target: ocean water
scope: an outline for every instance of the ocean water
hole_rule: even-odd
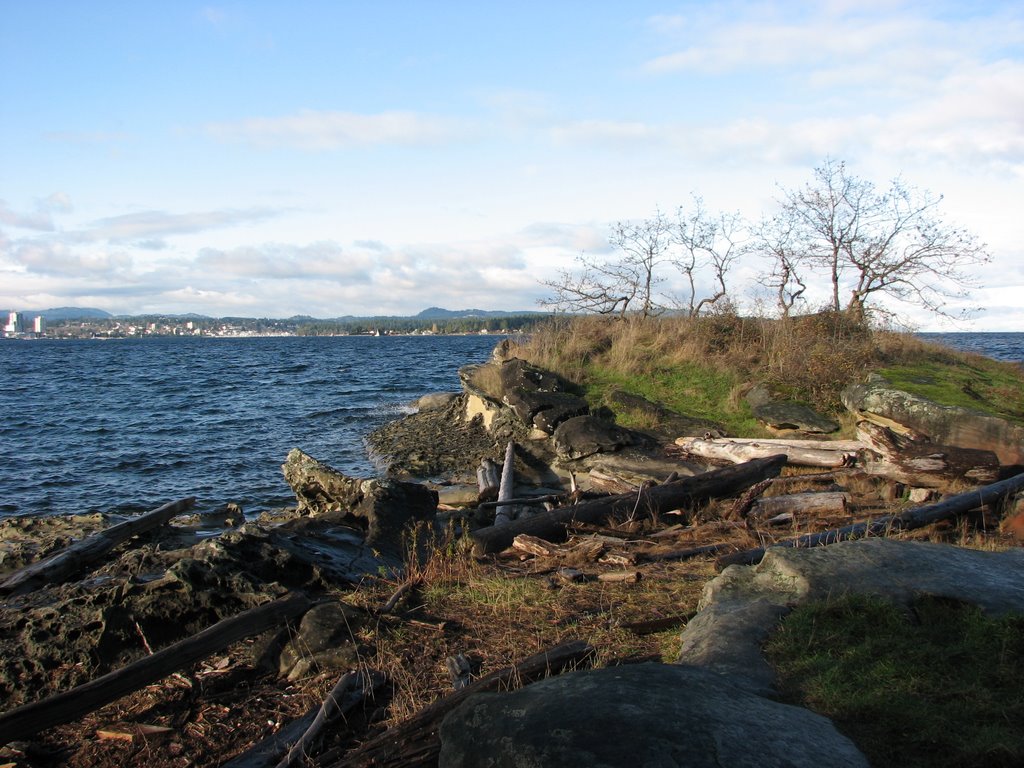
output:
[[[1024,333],[922,333],[917,335],[926,340],[939,343],[961,351],[981,354],[999,360],[1009,362],[1024,363]]]
[[[487,359],[499,339],[493,336],[381,337],[163,338],[98,341],[0,341],[0,516],[150,509],[178,498],[197,496],[197,511],[210,511],[231,500],[248,513],[295,503],[279,467],[294,446],[350,475],[371,476],[378,472],[364,447],[364,437],[373,429],[408,412],[410,402],[427,392],[459,390],[458,367]]]
[[[150,509],[172,500],[196,495],[198,511],[210,511],[227,502],[237,502],[248,513],[295,503],[279,467],[294,446],[352,476],[372,476],[379,471],[365,450],[364,437],[375,428],[408,412],[410,402],[427,392],[459,390],[458,367],[487,359],[498,340],[492,336],[378,337],[168,338],[100,341],[2,341],[0,349],[0,516]],[[926,338],[1007,361],[1024,361],[1024,333],[1006,334],[921,334]]]

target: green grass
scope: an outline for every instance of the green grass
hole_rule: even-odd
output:
[[[908,613],[879,598],[849,597],[796,608],[766,645],[766,654],[779,675],[780,687],[789,700],[828,716],[859,746],[874,767],[896,766],[900,768],[962,766],[1024,766],[1024,615],[990,619],[973,606],[931,598],[919,599]]]
[[[971,358],[969,362],[950,363],[935,361],[924,361],[911,365],[900,365],[881,369],[877,372],[895,386],[943,405],[956,406],[980,411],[1007,419],[1019,424],[1024,424],[1024,384],[1019,367],[980,358]]]
[[[724,426],[730,434],[759,434],[762,430],[744,400],[734,404],[732,394],[739,382],[736,376],[728,372],[691,362],[681,362],[643,374],[633,374],[594,363],[587,367],[584,382],[586,397],[593,407],[604,403],[610,390],[615,389],[641,396],[688,417],[710,420]],[[625,426],[642,428],[650,425],[639,422],[633,423],[628,412],[618,413],[617,421]]]

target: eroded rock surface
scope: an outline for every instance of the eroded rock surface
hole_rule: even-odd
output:
[[[826,765],[867,767],[867,760],[827,719],[800,708],[764,699],[732,686],[713,673],[693,667],[648,663],[562,674],[508,693],[483,693],[472,696],[446,717],[441,726],[440,768],[552,768],[564,766],[588,766],[592,768],[619,768],[623,766],[685,766],[692,768],[787,766],[797,768]]]
[[[887,427],[902,428],[940,444],[994,451],[1003,465],[1024,465],[1024,427],[1001,418],[959,407],[939,405],[927,399],[895,388],[879,375],[871,374],[865,383],[849,385],[841,394],[843,405],[860,418],[865,418]]]

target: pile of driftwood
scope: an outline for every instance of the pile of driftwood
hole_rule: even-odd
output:
[[[692,456],[721,461],[742,462],[783,452],[791,465],[824,468],[859,467],[865,472],[913,487],[942,488],[965,482],[982,483],[994,482],[1000,473],[999,458],[992,451],[937,444],[897,424],[884,425],[864,420],[857,424],[857,440],[821,440],[685,437],[677,439],[676,445]]]
[[[675,443],[691,455],[735,463],[691,477],[668,477],[665,482],[631,486],[627,480],[601,477],[606,484],[630,487],[621,493],[586,499],[575,490],[566,498],[547,496],[519,500],[511,497],[511,467],[514,447],[510,442],[503,467],[486,461],[478,472],[482,498],[497,493],[499,500],[480,504],[500,509],[493,525],[472,531],[473,551],[479,557],[511,549],[535,557],[544,565],[561,562],[556,575],[571,580],[583,576],[574,566],[580,560],[629,566],[628,570],[600,574],[594,578],[627,581],[641,578],[636,563],[717,554],[719,565],[759,562],[767,546],[802,547],[819,546],[858,537],[881,535],[919,528],[997,504],[1024,489],[1024,473],[995,483],[1000,467],[993,452],[937,445],[869,422],[861,422],[856,441],[711,438],[681,438]],[[738,552],[734,543],[712,543],[680,548],[633,549],[623,535],[625,521],[658,518],[682,511],[697,520],[701,506],[713,499],[737,497],[723,524],[755,530],[802,520],[848,518],[854,509],[853,497],[836,482],[859,474],[925,489],[982,481],[988,484],[929,505],[836,527]],[[824,472],[779,477],[785,465],[823,468]],[[819,492],[784,493],[786,484],[827,486]],[[528,514],[516,514],[514,505],[544,502],[544,508]],[[571,534],[589,531],[591,536],[563,545]],[[643,536],[648,543],[673,530]],[[930,489],[924,499],[939,493]],[[776,494],[763,495],[772,486]]]

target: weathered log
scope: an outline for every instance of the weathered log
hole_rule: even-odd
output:
[[[565,500],[567,494],[549,494],[540,496],[529,496],[519,497],[498,501],[489,501],[478,504],[478,509],[487,509],[494,508],[500,505],[514,504],[515,505],[541,505]]]
[[[911,509],[899,514],[885,516],[873,521],[863,521],[813,534],[809,534],[775,543],[770,547],[786,547],[797,548],[823,546],[841,541],[919,528],[996,503],[1008,496],[1024,490],[1024,472],[1001,481],[950,497],[936,504]],[[719,558],[718,562],[720,566],[736,564],[751,565],[760,562],[767,548],[763,547],[739,552]]]
[[[965,480],[980,483],[994,482],[998,476],[1000,467],[999,459],[993,451],[944,445],[911,439],[870,421],[860,421],[857,426],[858,435],[868,447],[870,454],[863,464],[865,471],[916,487],[942,488]]]
[[[785,513],[791,513],[795,515],[814,515],[845,514],[847,507],[851,500],[850,494],[842,492],[814,492],[764,497],[755,501],[749,513],[749,517],[759,519],[771,517]]]
[[[520,534],[514,538],[512,544],[513,548],[528,554],[538,557],[546,557],[551,555],[557,551],[555,546],[547,542],[542,539],[524,534]]]
[[[154,682],[177,670],[247,637],[258,634],[300,616],[312,605],[311,601],[303,593],[294,593],[221,621],[191,637],[173,644],[126,666],[67,691],[18,707],[0,716],[0,746],[16,739],[25,739],[44,729],[75,720],[129,693]]]
[[[320,711],[318,705],[301,717],[285,725],[278,731],[266,737],[243,753],[225,763],[221,764],[218,768],[269,768],[288,750],[289,746],[302,736],[313,722]]]
[[[436,765],[440,747],[438,732],[441,722],[446,715],[470,696],[483,691],[504,690],[570,669],[589,664],[594,655],[594,648],[583,641],[570,641],[522,660],[507,668],[492,673],[429,705],[404,722],[372,739],[339,761],[324,764],[324,768],[352,768],[387,765],[391,768]]]
[[[778,475],[787,458],[782,454],[720,469],[656,486],[642,488],[638,492],[607,497],[547,511],[500,526],[496,525],[479,529],[471,534],[474,542],[474,553],[478,556],[501,551],[510,546],[516,535],[524,533],[552,541],[565,540],[567,526],[577,522],[591,523],[637,515],[659,514],[684,507],[703,503],[711,499],[731,496],[768,477]]]
[[[612,474],[606,471],[597,468],[593,468],[589,471],[589,475],[592,485],[604,491],[611,493],[627,493],[636,492],[641,483],[633,482],[619,475]]]
[[[599,581],[607,583],[634,583],[639,582],[642,578],[642,572],[634,570],[625,571],[603,572],[597,576]]]
[[[856,451],[829,448],[830,443],[822,441],[821,447],[793,446],[784,441],[737,442],[727,438],[712,438],[682,437],[674,441],[685,451],[696,456],[738,463],[783,453],[787,456],[787,463],[794,465],[825,467],[843,467],[853,465],[856,461]],[[811,441],[797,441],[802,443]]]
[[[12,574],[0,586],[0,593],[21,594],[32,591],[45,584],[62,581],[86,566],[98,561],[121,543],[132,537],[165,524],[175,517],[185,512],[195,504],[195,497],[169,503],[139,516],[98,532]]]
[[[354,671],[344,674],[324,700],[311,724],[277,764],[276,768],[287,768],[312,753],[322,736],[324,728],[339,716],[345,715],[381,687],[384,682],[384,675],[373,671]]]
[[[499,466],[496,462],[489,458],[484,458],[477,470],[478,488],[478,498],[481,500],[491,500],[496,498],[500,483],[500,473]]]
[[[785,447],[819,449],[856,453],[866,447],[861,440],[818,439],[766,438],[747,438],[739,437],[717,438],[705,436],[704,440],[721,440],[737,444],[748,444],[764,446],[775,446],[781,449]],[[785,452],[783,449],[777,452]],[[678,439],[676,444],[680,444]]]
[[[498,493],[498,501],[502,503],[496,507],[494,525],[507,525],[515,516],[515,507],[508,501],[514,497],[514,457],[515,443],[510,440],[507,446],[504,464],[502,468],[501,480]]]

